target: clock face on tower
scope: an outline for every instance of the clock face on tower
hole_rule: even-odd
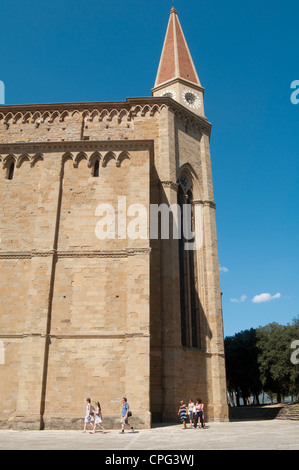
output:
[[[184,101],[190,108],[196,109],[200,108],[201,104],[201,102],[200,98],[195,92],[191,90],[185,89],[182,94]]]
[[[163,92],[161,96],[164,97],[169,97],[173,99],[177,98],[176,97],[176,94],[174,90],[170,89],[166,90],[165,92]]]

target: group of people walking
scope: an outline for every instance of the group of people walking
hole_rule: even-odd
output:
[[[195,405],[191,397],[186,405],[182,399],[180,403],[178,414],[184,429],[188,428],[186,422],[189,418],[190,427],[199,428],[205,428],[204,415],[204,405],[200,398],[197,399]],[[100,402],[95,400],[95,405],[91,405],[91,398],[86,398],[86,414],[84,422],[84,428],[83,432],[86,432],[87,424],[92,424],[92,429],[91,434],[96,433],[96,427],[99,426],[102,430],[106,434],[106,430],[102,424],[103,420]],[[121,433],[124,433],[125,424],[134,432],[134,428],[129,423],[129,419],[132,415],[129,405],[125,396],[122,399],[121,428]]]
[[[189,418],[190,427],[199,428],[201,425],[201,429],[205,427],[204,416],[204,405],[199,397],[194,405],[192,398],[190,398],[187,406],[182,399],[180,402],[180,406],[178,411],[178,415],[183,425],[183,429],[187,428],[186,422]]]
[[[94,407],[91,403],[91,399],[87,397],[86,402],[86,415],[84,421],[84,429],[83,431],[85,434],[86,430],[87,424],[91,424],[93,429],[90,433],[93,434],[96,432],[96,427],[98,426],[102,429],[103,433],[107,432],[102,424],[103,420],[100,402],[96,401]],[[122,430],[121,428],[121,433],[125,433],[124,432],[125,425],[129,426],[132,432],[134,432],[134,428],[129,423],[129,417],[132,416],[129,405],[127,402],[127,398],[123,396],[122,401],[122,407],[121,424]]]
[[[84,428],[83,432],[85,433],[86,432],[87,424],[91,424],[92,428],[91,434],[94,434],[96,431],[96,426],[98,425],[103,431],[103,433],[106,433],[106,431],[102,424],[103,418],[102,420],[102,415],[100,403],[96,400],[94,407],[91,403],[91,399],[87,397],[86,402],[86,413],[84,421]]]

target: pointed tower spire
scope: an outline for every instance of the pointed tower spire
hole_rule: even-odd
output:
[[[203,90],[194,65],[175,7],[173,6],[171,9],[160,61],[154,87],[152,91],[153,96],[169,96],[187,107],[197,114],[203,115]]]

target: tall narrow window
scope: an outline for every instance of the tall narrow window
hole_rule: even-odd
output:
[[[9,167],[8,175],[8,179],[11,180],[13,179],[14,173],[14,162],[12,162]]]
[[[99,160],[96,160],[94,166],[94,172],[93,176],[96,177],[100,176],[99,175]]]
[[[189,336],[187,322],[188,324],[188,307],[187,309],[188,301],[188,291],[186,271],[186,252],[184,248],[185,243],[183,233],[183,208],[185,201],[185,196],[181,186],[179,186],[178,197],[178,204],[181,210],[180,214],[181,216],[181,235],[179,241],[179,257],[180,279],[180,298],[181,320],[181,341],[183,346],[188,346],[188,338]]]
[[[197,264],[196,251],[192,249],[188,251],[189,276],[190,296],[190,303],[191,343],[193,347],[199,347],[198,340],[198,297],[197,274]],[[191,205],[191,231],[194,235],[195,231],[195,217],[192,192],[189,190],[187,194],[188,198],[187,202]],[[193,242],[195,248],[195,235],[191,241]]]
[[[180,297],[181,319],[181,337],[183,346],[196,347],[200,347],[199,334],[199,305],[197,279],[197,264],[196,251],[190,248],[190,243],[195,243],[195,238],[188,240],[185,239],[183,229],[179,240],[179,254],[180,276]],[[183,212],[189,209],[191,213],[191,227],[188,228],[188,232],[195,233],[195,221],[192,192],[189,190],[186,195],[180,186],[178,193],[178,203],[181,209],[181,227],[183,228],[183,222],[186,223],[186,218]]]

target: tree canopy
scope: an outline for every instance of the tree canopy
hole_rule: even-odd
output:
[[[226,368],[228,392],[230,393],[235,392],[237,399],[237,405],[239,397],[243,398],[245,405],[249,396],[255,396],[258,404],[258,395],[262,390],[271,395],[275,394],[279,403],[284,396],[299,394],[299,364],[292,360],[292,356],[294,344],[297,345],[299,357],[299,315],[291,324],[283,325],[276,323],[271,323],[263,327],[243,331],[225,339]]]

